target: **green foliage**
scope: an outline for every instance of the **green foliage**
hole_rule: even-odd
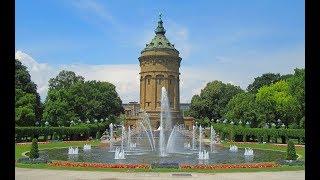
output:
[[[228,103],[226,107],[226,118],[230,120],[234,120],[232,121],[238,124],[240,120],[244,125],[247,121],[250,121],[252,127],[257,127],[260,122],[257,122],[257,117],[258,117],[257,113],[258,109],[257,108],[257,104],[255,100],[255,95],[251,93],[240,93],[235,95]]]
[[[286,129],[282,128],[278,129],[272,128],[268,129],[264,128],[251,128],[243,126],[234,125],[218,123],[213,123],[215,124],[212,124],[214,129],[224,138],[226,135],[229,139],[230,140],[234,140],[234,137],[239,136],[251,136],[255,137],[256,140],[260,142],[268,142],[268,137],[269,137],[274,140],[274,139],[283,137],[287,139],[289,138],[296,139],[304,139],[305,137],[305,130],[303,129]]]
[[[299,127],[304,128],[305,114],[305,70],[303,69],[298,69],[298,68],[293,71],[295,72],[293,76],[287,79],[287,80],[289,87],[289,91],[292,96],[295,97],[298,103],[298,108],[299,110],[295,122]]]
[[[100,139],[101,137],[101,135],[100,131],[97,131],[96,134],[96,139]]]
[[[122,102],[117,93],[114,85],[108,82],[92,81],[82,81],[85,79],[80,76],[76,76],[73,72],[65,71],[60,73],[57,77],[50,80],[51,85],[45,102],[45,106],[43,116],[52,126],[70,126],[71,121],[77,123],[81,122],[85,122],[89,119],[105,119],[109,117],[110,121],[114,119],[114,116],[118,116],[123,110],[122,106]]]
[[[209,82],[203,90],[202,88],[200,95],[196,95],[192,97],[190,111],[190,113],[193,117],[198,118],[202,118],[206,117],[210,119],[217,119],[221,118],[224,114],[226,105],[233,96],[243,91],[239,86],[235,86],[231,84],[225,84],[220,81],[212,81],[214,82]]]
[[[55,131],[52,135],[52,139],[51,137],[52,140],[57,140],[57,133]]]
[[[32,137],[45,136],[50,134],[54,134],[54,136],[59,135],[60,140],[63,136],[67,137],[71,137],[71,139],[73,139],[78,138],[81,134],[87,137],[91,134],[96,134],[98,130],[99,131],[103,131],[107,128],[108,124],[102,123],[99,123],[95,124],[83,124],[75,126],[69,127],[16,127],[15,129],[15,133],[17,137]]]
[[[298,156],[296,153],[294,144],[292,140],[290,140],[288,141],[287,150],[287,159],[290,160],[295,160],[299,157]]]
[[[84,77],[80,76],[77,76],[74,72],[70,71],[63,70],[59,72],[59,73],[55,78],[51,78],[49,81],[49,90],[56,89],[60,89],[67,88],[77,83],[83,83],[84,81]]]
[[[278,74],[270,73],[266,73],[254,79],[254,82],[247,87],[247,90],[252,93],[256,93],[260,88],[264,86],[269,85],[276,82],[280,80],[280,76],[281,77],[279,73]]]
[[[290,94],[288,82],[280,80],[276,83],[269,86],[265,86],[259,89],[258,93],[256,95],[256,100],[258,104],[259,108],[259,115],[258,117],[261,123],[271,122],[271,121],[276,119],[280,119],[284,122],[286,126],[296,121],[299,113],[299,106],[298,102],[296,98]]]
[[[23,65],[20,61],[16,59],[15,62],[15,110],[16,114],[15,121],[16,126],[30,126],[34,125],[35,121],[40,119],[42,115],[42,109],[39,95],[37,92],[37,87],[35,83],[31,81],[31,78],[26,66]]]
[[[32,141],[31,149],[30,152],[29,157],[32,159],[38,158],[39,156],[38,143],[36,138],[35,137]]]

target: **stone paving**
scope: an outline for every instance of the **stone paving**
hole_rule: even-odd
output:
[[[60,170],[38,169],[15,168],[15,179],[20,180],[124,180],[122,179],[129,180],[169,180],[173,179],[180,180],[184,179],[189,180],[199,179],[208,180],[273,180],[305,180],[305,171],[290,171],[268,172],[259,172],[237,173],[218,173],[214,174],[198,173],[143,173],[121,172],[112,172],[90,171],[80,171]]]

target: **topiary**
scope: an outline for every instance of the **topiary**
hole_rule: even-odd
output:
[[[52,136],[52,140],[57,140],[57,133],[55,131]]]
[[[97,131],[96,135],[96,139],[100,139],[101,138],[101,134],[100,131]]]
[[[287,150],[287,160],[295,160],[299,157],[298,156],[296,153],[294,144],[292,140],[290,140],[288,141]]]
[[[31,149],[30,152],[29,157],[33,159],[35,159],[39,157],[38,142],[36,138],[35,137],[32,141]]]

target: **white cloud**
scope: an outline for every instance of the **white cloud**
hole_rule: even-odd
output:
[[[45,63],[39,63],[35,60],[29,55],[21,51],[16,51],[15,56],[15,58],[20,60],[27,68],[31,76],[32,81],[34,81],[37,85],[37,90],[40,95],[42,98],[46,96],[48,88],[48,80],[56,75],[58,71],[59,70]]]
[[[253,81],[254,77],[260,76],[261,74],[269,72],[285,74],[292,73],[295,67],[302,68],[304,67],[304,47],[299,46],[294,48],[281,51],[271,54],[257,54],[251,57],[242,56],[232,57],[226,57],[218,56],[216,57],[222,61],[217,61],[213,64],[186,66],[182,66],[180,69],[180,102],[190,102],[193,95],[199,94],[208,82],[215,80],[219,80],[225,83],[229,83],[240,86],[243,90]],[[99,65],[69,64],[54,67],[44,63],[39,63],[27,54],[17,50],[16,54],[16,58],[20,59],[28,68],[30,72],[32,80],[38,85],[38,91],[43,98],[45,97],[47,92],[49,79],[57,75],[60,70],[64,69],[73,71],[77,74],[83,76],[87,80],[94,80],[107,81],[113,83],[116,87],[117,91],[123,102],[135,101],[139,101],[139,64],[107,65]]]

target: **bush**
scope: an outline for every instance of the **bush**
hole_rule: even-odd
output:
[[[262,142],[264,141],[268,143],[271,138],[275,143],[278,138],[282,138],[284,144],[289,138],[292,139],[298,139],[300,143],[304,142],[305,134],[305,129],[282,129],[284,128],[279,129],[271,128],[267,129],[263,128],[253,128],[235,125],[217,123],[213,123],[213,127],[220,135],[221,133],[221,138],[224,139],[225,137],[229,137],[231,139],[229,140],[245,141],[245,136],[250,137],[255,137],[257,141]],[[239,138],[234,139],[234,137],[244,137],[242,138],[243,139]]]
[[[15,130],[15,134],[17,138],[16,140],[19,141],[20,138],[17,137],[31,137],[32,139],[35,137],[44,136],[48,136],[49,134],[53,134],[55,138],[61,140],[65,137],[66,138],[70,137],[70,139],[77,140],[79,140],[76,138],[79,138],[81,134],[85,137],[94,136],[99,131],[103,131],[107,128],[108,124],[104,123],[100,123],[96,124],[82,124],[77,126],[67,127],[16,127]]]
[[[54,132],[51,139],[54,141],[55,140],[57,140],[57,134],[58,133]]]
[[[36,138],[35,137],[32,141],[32,143],[29,157],[32,159],[35,159],[39,157],[38,143]]]
[[[299,157],[298,156],[296,153],[294,144],[292,140],[290,140],[288,141],[287,150],[287,160],[295,160]]]
[[[100,131],[97,131],[96,135],[96,139],[100,139],[101,138],[101,134]]]

